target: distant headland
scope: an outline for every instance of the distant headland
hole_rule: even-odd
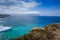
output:
[[[11,15],[5,14],[0,14],[0,18],[10,17],[9,16]]]

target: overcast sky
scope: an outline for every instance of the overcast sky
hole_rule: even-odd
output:
[[[60,0],[0,0],[0,14],[37,14],[43,16],[60,16]]]

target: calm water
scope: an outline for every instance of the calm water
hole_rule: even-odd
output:
[[[0,40],[10,40],[8,39],[13,38],[21,36],[29,32],[32,28],[37,26],[38,27],[43,27],[47,25],[47,24],[56,23],[60,23],[60,17],[54,16],[48,16],[50,17],[46,16],[35,16],[31,15],[33,16],[29,15],[31,16],[25,15],[11,15],[10,17],[2,18],[0,18],[0,25],[9,26],[13,27],[9,30],[2,32],[0,32],[0,37],[1,35]]]

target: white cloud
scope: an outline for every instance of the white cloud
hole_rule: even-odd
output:
[[[57,10],[50,9],[52,10],[46,10],[46,9],[42,11],[40,9],[39,13],[41,14],[38,15],[43,16],[60,16],[60,10],[55,9]]]
[[[21,1],[23,7],[26,8],[32,8],[38,6],[38,3],[36,2],[27,2]]]
[[[38,3],[33,1],[31,2],[20,1],[18,4],[9,6],[0,5],[0,14],[3,14],[1,13],[6,14],[37,14],[39,12],[37,11],[30,10],[38,6]],[[17,0],[16,0],[12,2],[17,2]],[[9,0],[11,1],[13,0]]]
[[[30,0],[30,2],[26,2],[21,0],[20,1],[14,0],[10,0],[7,2],[14,2],[16,4],[12,5],[12,4],[9,6],[4,5],[0,5],[0,14],[39,14],[41,16],[60,16],[60,10],[56,9],[53,5],[51,8],[46,8],[48,9],[41,8],[40,10],[36,11],[35,12],[36,8],[35,10],[30,10],[33,9],[39,5],[42,5],[42,3],[38,3],[33,0]],[[3,0],[0,0],[0,3],[5,3],[7,1]],[[42,9],[42,10],[41,11],[41,9]]]

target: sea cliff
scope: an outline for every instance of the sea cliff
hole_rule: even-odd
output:
[[[13,39],[10,40],[60,40],[60,24],[50,24],[44,27],[45,28],[41,28],[35,27],[37,28],[32,28],[30,32],[21,37]]]

